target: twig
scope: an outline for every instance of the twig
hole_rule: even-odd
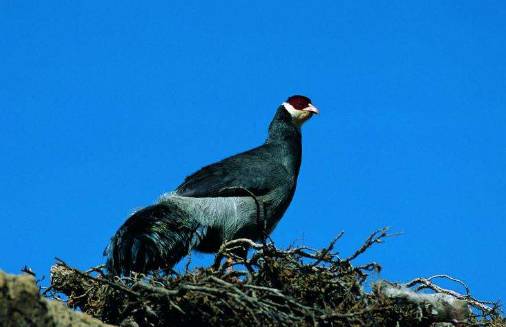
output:
[[[330,243],[327,247],[328,248],[323,249],[320,254],[318,259],[313,263],[309,266],[314,267],[320,264],[332,250],[334,247],[336,242],[344,235],[344,231],[341,231]]]
[[[69,270],[75,273],[84,278],[89,279],[95,282],[99,283],[103,283],[108,285],[115,289],[120,290],[131,296],[137,297],[141,296],[139,294],[119,284],[115,283],[114,283],[106,279],[98,278],[88,275],[82,272],[77,269],[73,268],[68,265],[62,260],[58,258],[54,258],[57,260],[57,264],[59,264]]]
[[[433,283],[430,279],[438,278],[447,275],[437,275],[430,278],[416,278],[409,282],[404,285],[409,288],[413,287],[417,285],[417,290],[425,289],[429,289],[441,294],[446,294],[451,296],[457,299],[464,301],[478,309],[487,314],[494,312],[494,309],[486,305],[487,302],[479,301],[475,299],[469,295],[463,295],[455,291],[446,289],[439,286]],[[447,279],[455,280],[451,277]],[[460,282],[456,278],[455,281]]]
[[[366,251],[366,250],[372,246],[377,243],[381,243],[384,238],[397,236],[401,234],[400,233],[392,234],[388,234],[389,227],[385,227],[384,228],[377,230],[370,235],[364,243],[358,250],[354,252],[355,253],[343,261],[350,262]]]

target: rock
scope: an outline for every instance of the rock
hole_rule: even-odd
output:
[[[33,277],[27,274],[18,276],[10,275],[0,271],[0,327],[11,327],[36,326],[44,327],[48,326],[57,327],[68,327],[95,326],[99,327],[112,326],[103,323],[85,314],[71,310],[62,304],[54,301],[50,301],[41,296],[38,288]]]

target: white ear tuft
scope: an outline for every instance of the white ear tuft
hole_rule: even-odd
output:
[[[290,103],[286,102],[285,102],[281,104],[283,105],[283,106],[288,112],[291,116],[292,117],[292,121],[299,127],[312,116],[312,112],[308,111],[300,110],[295,109]]]

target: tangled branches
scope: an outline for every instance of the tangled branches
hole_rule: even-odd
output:
[[[435,323],[444,322],[456,325],[478,325],[503,326],[497,308],[472,298],[468,291],[466,295],[441,288],[432,281],[440,275],[425,279],[420,278],[403,285],[385,282],[376,282],[371,293],[366,293],[362,287],[370,272],[379,271],[381,267],[375,263],[354,267],[351,262],[373,245],[392,235],[388,234],[387,228],[374,232],[357,251],[347,258],[341,258],[333,250],[337,241],[343,236],[342,232],[324,249],[312,249],[308,247],[299,247],[282,250],[271,244],[259,244],[247,239],[237,239],[224,244],[218,253],[212,266],[189,271],[182,275],[157,273],[147,276],[139,274],[128,277],[107,278],[100,267],[84,272],[77,270],[60,261],[52,268],[52,286],[45,292],[48,297],[59,299],[64,295],[69,306],[77,308],[107,323],[125,326],[222,326],[226,325],[245,326],[259,325],[275,326],[430,326]],[[251,249],[251,255],[245,258],[236,254]],[[424,289],[433,290],[432,294],[419,293]],[[473,314],[470,307],[481,314]]]

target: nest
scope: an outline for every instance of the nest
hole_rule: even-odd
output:
[[[136,274],[126,277],[108,277],[102,267],[96,267],[84,272],[71,267],[60,260],[51,268],[51,286],[43,292],[47,297],[65,301],[68,306],[82,311],[109,324],[126,326],[338,326],[506,326],[496,304],[476,300],[470,294],[467,286],[457,279],[444,275],[416,279],[404,284],[399,284],[382,281],[374,283],[370,292],[366,292],[363,286],[370,274],[382,269],[377,263],[355,266],[351,262],[373,245],[390,236],[385,228],[372,234],[358,250],[347,258],[342,258],[333,250],[342,233],[337,236],[325,249],[298,247],[280,250],[271,243],[256,243],[247,239],[233,240],[223,245],[218,253],[212,266],[207,268],[200,268],[180,274],[173,272],[156,272],[150,275]],[[465,294],[439,287],[434,281],[438,278],[444,278],[465,286]],[[247,259],[235,255],[239,250],[251,249]]]

